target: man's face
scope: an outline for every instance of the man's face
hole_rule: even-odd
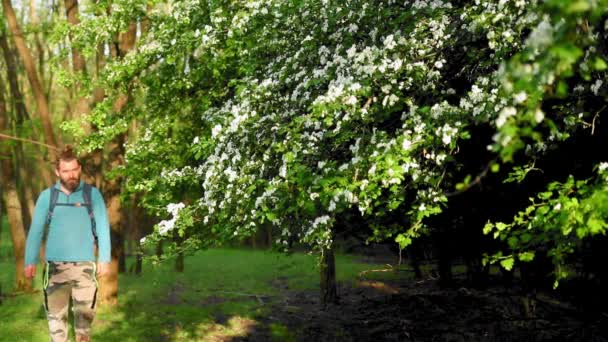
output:
[[[57,176],[58,176],[63,187],[70,191],[74,191],[78,186],[80,182],[81,168],[77,160],[72,160],[70,161],[60,161],[59,166],[55,171]]]

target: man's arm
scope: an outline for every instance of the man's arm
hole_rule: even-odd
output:
[[[34,213],[27,238],[25,253],[25,276],[29,278],[34,277],[36,270],[35,266],[38,260],[40,246],[41,244],[47,217],[49,204],[49,195],[50,191],[46,190],[39,195],[36,203]]]

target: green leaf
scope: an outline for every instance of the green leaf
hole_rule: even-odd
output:
[[[268,220],[271,221],[275,220],[277,217],[275,213],[273,212],[266,212],[266,214],[265,215]]]
[[[492,222],[487,222],[484,227],[483,230],[484,235],[486,235],[490,233],[494,227],[494,224],[490,223]]]
[[[579,0],[571,3],[570,4],[566,9],[566,13],[575,13],[584,12],[588,11],[591,7],[589,1],[583,0]]]
[[[406,235],[400,234],[395,238],[395,240],[399,245],[400,249],[404,249],[412,243],[412,239],[409,237],[404,236]]]
[[[527,251],[529,252],[523,252],[518,255],[519,260],[523,262],[529,262],[533,260],[535,256],[535,252],[531,251]]]
[[[505,269],[509,271],[511,271],[514,265],[514,259],[511,255],[511,257],[509,257],[500,261],[501,266]]]
[[[606,225],[604,221],[594,217],[592,217],[587,221],[587,225],[589,229],[589,232],[593,235],[603,232],[605,225]]]
[[[593,63],[593,66],[596,71],[603,71],[607,69],[608,67],[608,65],[605,60],[600,57],[596,57]]]
[[[587,234],[588,233],[586,229],[581,227],[579,228],[577,228],[576,231],[577,236],[579,239],[583,239]]]
[[[571,43],[561,43],[563,44],[556,45],[551,48],[551,52],[556,56],[561,59],[566,63],[573,63],[579,58],[583,55],[583,51],[575,45]]]
[[[500,231],[502,231],[508,228],[508,225],[502,222],[499,222],[495,224],[496,228]]]
[[[564,98],[568,96],[569,95],[568,90],[568,85],[563,81],[559,81],[557,84],[555,94],[556,92],[556,96],[560,98]]]

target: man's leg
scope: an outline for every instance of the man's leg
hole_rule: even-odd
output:
[[[47,316],[51,340],[54,342],[64,342],[68,341],[68,312],[71,289],[71,283],[69,279],[67,265],[63,263],[48,262],[48,271],[49,280],[48,285],[45,290],[45,304],[47,311]]]
[[[90,262],[79,262],[74,270],[76,272],[74,285],[72,289],[72,297],[74,316],[74,325],[76,334],[77,342],[85,342],[90,341],[90,337],[91,325],[95,315],[96,295],[97,288],[95,278],[95,270],[94,263]]]

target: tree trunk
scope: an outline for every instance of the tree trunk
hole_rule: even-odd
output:
[[[267,247],[268,249],[272,249],[273,243],[272,227],[270,226],[268,226],[266,231],[267,233]]]
[[[163,255],[163,240],[161,240],[157,242],[155,251],[155,255],[159,258]]]
[[[16,46],[25,68],[35,99],[41,120],[46,143],[53,146],[57,146],[57,142],[53,131],[51,118],[47,100],[38,76],[35,64],[30,51],[26,44],[19,26],[17,22],[16,16],[10,0],[2,0],[5,15]],[[52,151],[54,155],[56,151]]]
[[[26,238],[23,223],[21,203],[18,196],[11,148],[4,144],[0,146],[2,190],[2,194],[5,205],[9,223],[12,239],[15,263],[15,287],[17,291],[30,291],[32,288],[32,281],[26,278],[24,272],[24,266],[25,246]],[[4,90],[5,89],[4,82],[0,78],[0,131],[6,131],[8,127],[8,120]]]
[[[6,168],[12,167],[12,162],[6,160],[2,161],[3,177],[2,176],[4,185],[2,194],[4,202],[7,208],[7,213],[12,239],[15,264],[15,287],[17,291],[32,291],[32,280],[25,278],[24,269],[25,244],[26,240],[25,232],[22,219],[21,205],[14,182],[9,182],[4,175]]]
[[[17,115],[17,123],[23,123],[24,121],[29,119],[23,95],[20,90],[17,72],[17,64],[13,52],[9,46],[6,35],[3,31],[0,31],[0,48],[2,51],[7,68],[7,75],[13,104],[11,105],[15,108]]]
[[[180,273],[184,272],[184,254],[182,249],[182,245],[183,239],[176,233],[178,232],[173,232],[173,240],[176,244],[178,252],[177,255],[175,262],[175,271]]]
[[[320,267],[320,275],[321,305],[325,307],[330,304],[334,304],[338,303],[337,287],[335,267],[335,257],[333,248],[333,244],[328,248],[323,248]]]
[[[117,303],[119,261],[124,251],[124,234],[121,223],[124,222],[123,211],[121,208],[120,195],[122,188],[122,176],[117,176],[111,179],[105,181],[103,188],[107,199],[108,211],[113,237],[111,271],[112,275],[101,279],[100,298],[102,303],[106,303],[112,305]],[[108,162],[109,170],[114,170],[124,164],[126,133],[122,133],[115,137],[110,144],[109,149]],[[135,43],[137,27],[136,23],[131,23],[127,31],[119,35],[117,46],[118,59],[122,57],[134,47]],[[129,94],[121,94],[114,103],[113,108],[114,113],[121,113],[126,107],[130,98]]]
[[[72,108],[72,117],[78,117],[90,113],[89,99],[84,96],[80,96],[81,86],[80,84],[76,84],[74,91],[76,98],[76,103]],[[72,66],[74,73],[78,76],[86,75],[86,62],[83,56],[77,48],[76,49],[72,43]],[[64,4],[68,23],[72,26],[80,24],[78,8],[78,0],[65,0]]]
[[[126,272],[126,246],[125,244],[127,235],[126,228],[129,227],[128,222],[127,215],[128,215],[127,211],[125,207],[121,206],[121,221],[119,224],[121,228],[120,231],[120,237],[119,237],[122,241],[119,242],[120,244],[117,256],[118,258],[118,272],[122,274]]]
[[[80,22],[79,17],[78,0],[64,0],[64,4],[68,23],[72,26],[77,26]],[[73,46],[71,50],[72,52],[72,66],[74,71],[78,73],[86,73],[86,67],[85,60],[83,56],[78,49]],[[70,39],[72,38],[70,35]]]
[[[20,128],[26,121],[30,120],[25,103],[26,103],[23,94],[20,89],[17,71],[17,66],[16,57],[13,50],[9,46],[5,34],[0,33],[0,48],[2,51],[7,68],[7,73],[11,94],[12,102],[12,106],[15,110],[16,117],[14,130]],[[45,164],[41,154],[36,154],[37,163],[41,166],[37,168],[43,183],[47,186],[53,183],[54,179],[51,173],[51,169]],[[30,197],[33,197],[34,186],[33,177],[20,178],[24,180],[24,191],[26,195],[28,211],[33,214],[33,206],[34,202],[32,198],[30,205]],[[26,172],[22,172],[28,170],[25,167],[25,156],[23,150],[23,144],[18,143],[16,152],[17,156],[17,162],[21,177],[32,173]]]
[[[33,32],[36,48],[38,55],[38,70],[40,71],[40,75],[43,75],[44,66],[45,64],[44,53],[44,49],[42,43],[40,39],[39,34],[40,27],[38,17],[36,11],[36,0],[29,0],[29,10],[30,25],[36,28],[34,32]]]

